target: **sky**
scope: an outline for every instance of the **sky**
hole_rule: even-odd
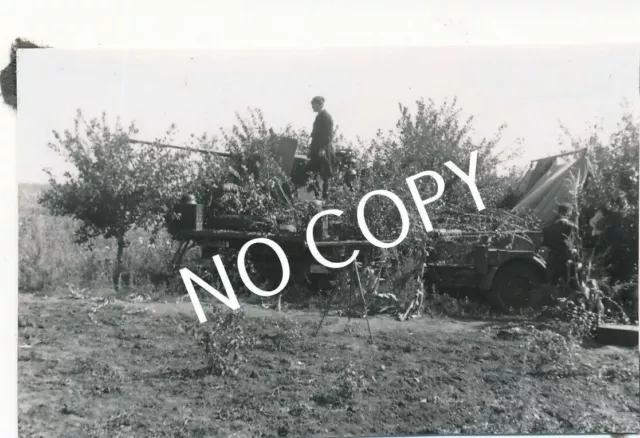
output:
[[[600,122],[611,131],[619,121],[624,101],[637,102],[639,92],[640,45],[614,46],[584,46],[560,47],[458,47],[235,51],[214,53],[199,51],[74,51],[51,50],[25,51],[20,55],[18,72],[20,107],[17,115],[18,177],[19,182],[46,182],[43,166],[59,172],[66,169],[64,161],[46,146],[53,139],[52,131],[72,128],[76,110],[80,108],[87,117],[99,117],[104,110],[113,124],[118,117],[126,125],[135,120],[141,139],[152,140],[162,135],[173,122],[180,129],[173,142],[184,145],[191,133],[214,135],[234,124],[236,111],[248,116],[248,107],[261,108],[268,123],[280,129],[290,124],[297,128],[311,128],[314,115],[308,102],[317,94],[326,97],[326,107],[347,139],[371,139],[378,129],[392,130],[400,114],[398,104],[403,103],[414,109],[416,99],[431,98],[438,104],[457,97],[463,117],[475,115],[476,137],[492,137],[502,123],[508,124],[501,145],[507,149],[514,147],[518,138],[523,140],[524,160],[559,152],[560,122],[577,135],[587,133],[587,123]]]
[[[19,75],[20,113],[0,105],[0,140],[4,154],[0,164],[0,193],[5,199],[0,223],[6,247],[17,248],[17,182],[43,182],[43,166],[61,170],[61,163],[46,149],[52,131],[71,127],[76,108],[83,108],[88,115],[106,111],[110,116],[136,120],[145,138],[153,137],[175,122],[183,138],[190,133],[214,132],[233,121],[234,113],[250,106],[261,108],[270,124],[310,127],[313,115],[308,104],[311,95],[325,94],[327,107],[346,136],[368,138],[379,128],[391,127],[398,117],[397,102],[409,105],[421,96],[439,101],[455,95],[465,115],[475,114],[478,135],[491,135],[499,124],[508,123],[504,145],[523,137],[527,160],[557,152],[560,121],[576,134],[584,134],[585,124],[600,119],[608,128],[620,119],[620,106],[626,98],[637,112],[640,62],[640,3],[636,0],[542,0],[527,2],[508,0],[290,0],[180,1],[138,0],[134,2],[23,0],[4,5],[0,28],[0,65],[6,64],[11,42],[19,36],[69,52],[51,51],[25,56]],[[1,349],[6,352],[1,363],[0,421],[2,437],[15,436],[17,376],[17,251],[2,251],[0,258],[4,284]],[[280,54],[239,53],[238,49],[280,48]],[[222,49],[236,51],[224,58],[209,51]],[[181,49],[199,50],[192,54],[178,53]],[[322,56],[310,50],[323,48]]]

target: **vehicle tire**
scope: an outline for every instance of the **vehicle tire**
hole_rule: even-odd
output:
[[[521,309],[528,308],[539,308],[542,302],[541,297],[536,292],[540,291],[539,287],[544,281],[543,275],[540,272],[534,265],[524,262],[512,262],[504,265],[498,269],[493,279],[489,297],[492,307],[497,311],[508,314]]]

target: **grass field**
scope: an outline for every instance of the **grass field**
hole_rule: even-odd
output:
[[[365,321],[330,316],[317,337],[311,337],[321,315],[304,312],[272,312],[256,306],[244,306],[243,333],[235,338],[246,340],[246,346],[218,362],[231,366],[223,377],[208,367],[205,353],[187,329],[197,322],[191,303],[136,303],[115,301],[100,307],[101,301],[75,300],[22,294],[20,298],[19,335],[19,424],[22,437],[82,436],[87,437],[215,437],[337,436],[434,433],[637,432],[640,416],[638,352],[618,348],[578,346],[540,325],[536,328],[520,323],[465,322],[424,317],[400,323],[386,317],[376,317],[370,322],[375,344],[369,344]],[[213,308],[205,310],[210,321]]]
[[[19,284],[20,290],[33,291],[68,289],[68,285],[89,286],[94,288],[111,287],[111,278],[112,268],[115,258],[115,241],[96,237],[82,246],[74,243],[74,233],[78,225],[72,218],[50,216],[37,202],[38,197],[47,186],[20,184],[19,189]],[[149,233],[134,229],[128,236],[130,244],[125,254],[124,269],[136,289],[150,291],[151,283],[149,279],[161,272],[175,250],[175,243],[162,233],[152,241]]]

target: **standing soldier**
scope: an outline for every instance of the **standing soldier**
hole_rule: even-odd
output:
[[[312,173],[315,182],[314,189],[318,197],[318,175],[322,180],[322,197],[324,201],[328,198],[329,185],[330,179],[333,175],[332,163],[333,159],[333,149],[332,145],[334,124],[331,116],[324,108],[324,97],[317,96],[312,99],[311,103],[313,111],[317,113],[313,126],[308,156],[309,162],[307,170]]]
[[[574,208],[569,204],[562,204],[558,206],[557,212],[559,217],[554,221],[543,229],[543,245],[549,249],[549,255],[547,259],[547,281],[554,286],[561,280],[568,281],[567,274],[567,263],[572,257],[569,239],[575,236],[577,229],[576,225],[570,219]]]

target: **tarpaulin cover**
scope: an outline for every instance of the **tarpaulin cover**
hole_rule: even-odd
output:
[[[546,158],[537,162],[536,166],[529,170],[521,180],[517,187],[520,195],[520,202],[511,210],[516,213],[530,213],[538,217],[543,223],[547,223],[555,219],[557,206],[564,203],[576,204],[576,197],[585,182],[590,170],[590,165],[586,152],[580,152],[579,154]]]
[[[515,190],[515,194],[521,198],[524,194],[529,193],[531,189],[550,168],[554,162],[554,158],[545,158],[537,161],[535,166],[532,166],[518,183]]]

